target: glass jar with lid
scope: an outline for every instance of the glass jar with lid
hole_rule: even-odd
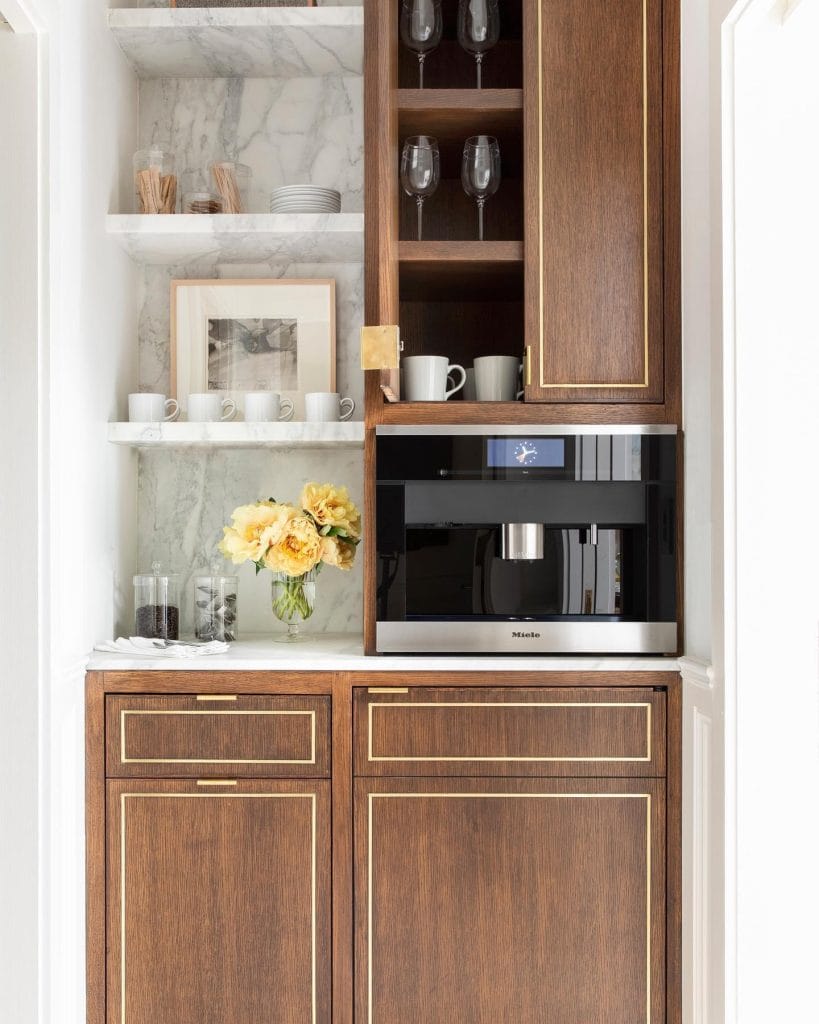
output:
[[[160,562],[153,562],[150,573],[137,573],[133,578],[135,597],[135,635],[142,638],[174,640],[179,639],[180,605],[179,599],[180,583],[178,574],[164,572]]]
[[[194,579],[194,621],[196,638],[203,641],[219,641],[230,642],[238,639],[238,576],[221,574],[215,571],[210,574],[197,575]]]

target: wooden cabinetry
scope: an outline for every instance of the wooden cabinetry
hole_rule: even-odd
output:
[[[564,1024],[680,1024],[679,852],[680,848],[680,692],[677,674],[564,672],[240,673],[191,671],[90,673],[87,687],[88,1024],[251,1024],[458,1024],[559,1021]],[[253,776],[249,761],[267,762],[271,753],[305,761],[302,777]],[[315,712],[314,738],[282,714],[282,729],[259,718],[259,711]],[[180,753],[211,761],[212,770],[195,776]],[[235,770],[234,777],[214,774],[223,756]]]
[[[398,40],[398,2],[369,1],[366,6],[365,72],[367,192],[366,245],[367,322],[400,324],[405,355],[442,354],[469,366],[477,355],[504,354],[526,357],[525,403],[475,403],[456,396],[447,403],[385,404],[380,385],[398,391],[398,374],[368,373],[367,418],[369,423],[636,422],[680,422],[679,199],[679,0],[628,0],[615,6],[599,0],[511,0],[501,6],[501,41],[484,59],[485,90],[474,89],[474,68],[454,37],[455,0],[443,0],[444,39],[425,62],[426,89],[417,90],[415,57]],[[474,210],[459,183],[460,151],[467,136],[482,133],[499,138],[504,176],[498,194],[488,201],[486,241],[475,241]],[[442,182],[425,206],[425,241],[416,241],[414,206],[399,187],[398,158],[404,138],[415,133],[436,136],[441,146]]]
[[[665,695],[651,690],[487,689],[434,689],[391,695],[356,692],[355,886],[356,916],[356,1024],[469,1024],[494,1021],[629,1024],[665,1019]]]

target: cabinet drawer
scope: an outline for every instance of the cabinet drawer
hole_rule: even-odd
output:
[[[386,693],[357,689],[355,697],[355,734],[356,774],[363,775],[421,776],[430,775],[581,776],[652,776],[665,774],[665,693],[651,689],[555,688],[413,688],[401,693]]]
[[[329,776],[330,698],[319,696],[209,695],[135,696],[108,696],[106,715],[106,744],[108,776],[149,777],[308,777]]]

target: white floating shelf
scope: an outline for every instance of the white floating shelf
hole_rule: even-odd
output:
[[[109,424],[108,439],[115,444],[140,448],[266,448],[270,447],[297,448],[362,448],[364,440],[364,424],[359,421],[336,423],[291,422],[265,423],[228,422],[210,423],[139,423],[121,422]]]
[[[364,241],[364,216],[361,212],[335,214],[240,214],[206,215],[186,214],[164,215],[108,215],[106,224],[108,232],[136,262],[144,264],[170,264],[211,258],[219,262],[266,260],[315,263],[363,261]]]
[[[113,35],[140,78],[185,77],[270,77],[283,78],[333,75],[346,76],[361,75],[363,68],[363,7],[329,6],[313,8],[121,8],[108,11],[108,22]]]

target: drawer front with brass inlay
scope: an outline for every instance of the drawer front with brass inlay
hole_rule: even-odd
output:
[[[656,776],[665,774],[665,693],[647,688],[612,689],[524,688],[418,688],[390,694],[357,689],[355,699],[355,750],[357,775],[425,776],[430,775],[581,776]]]
[[[106,708],[107,775],[135,777],[201,777],[205,776],[300,777],[329,776],[330,718],[330,697],[315,696],[273,696],[215,695],[133,696],[108,696]]]

